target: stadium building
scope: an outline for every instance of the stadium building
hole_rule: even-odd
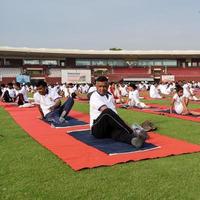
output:
[[[167,51],[130,51],[122,50],[118,51],[106,50],[101,51],[93,50],[78,50],[56,49],[34,48],[22,48],[0,47],[0,83],[6,83],[14,81],[18,75],[26,75],[30,77],[30,81],[34,82],[39,79],[43,79],[49,83],[74,82],[89,82],[99,75],[107,75],[111,81],[117,81],[121,80],[128,81],[150,81],[166,79],[167,80],[175,79],[176,81],[181,80],[191,81],[190,80],[200,81],[200,51],[181,50]]]

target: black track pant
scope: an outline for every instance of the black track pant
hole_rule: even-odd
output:
[[[7,102],[13,102],[13,100],[10,96],[8,91],[6,90],[3,96],[4,101]]]
[[[94,122],[92,128],[92,135],[96,137],[97,138],[111,138],[117,141],[125,142],[126,143],[131,144],[131,141],[135,136],[132,129],[118,116],[115,112],[108,108],[109,109],[105,109]]]

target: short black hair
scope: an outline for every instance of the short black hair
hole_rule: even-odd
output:
[[[131,83],[128,85],[134,89],[134,90],[138,88],[137,87],[135,84]]]
[[[43,87],[47,87],[47,83],[43,80],[40,80],[36,83],[36,87],[43,86]]]
[[[14,84],[18,87],[20,87],[20,83],[18,82],[17,82]]]
[[[99,76],[96,80],[96,82],[108,82],[108,78],[104,76]]]
[[[75,92],[74,91],[71,95],[71,96],[73,99],[77,97],[75,96],[77,96]]]
[[[176,92],[180,92],[179,91],[183,90],[183,87],[179,85],[177,85],[176,88]]]
[[[7,84],[8,86],[13,87],[13,82],[12,84],[11,82]]]

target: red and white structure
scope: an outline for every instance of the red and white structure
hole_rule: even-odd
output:
[[[32,83],[33,82],[39,79],[43,79],[49,83],[61,83],[68,70],[73,77],[73,70],[75,70],[76,75],[81,74],[84,70],[91,71],[91,81],[98,75],[107,75],[111,81],[127,80],[128,81],[132,80],[137,81],[149,81],[158,80],[164,77],[170,77],[174,76],[175,80],[185,80],[189,81],[191,80],[200,81],[200,51],[185,50],[155,51],[130,51],[122,50],[118,51],[108,50],[104,50],[100,51],[96,50],[79,50],[57,49],[35,48],[22,48],[0,47],[0,83],[6,83],[11,82],[16,79],[16,76],[20,74],[26,74],[30,75]],[[81,77],[83,82],[89,79]]]

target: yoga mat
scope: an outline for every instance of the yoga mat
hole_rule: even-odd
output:
[[[63,128],[71,126],[75,126],[82,125],[80,126],[85,125],[87,125],[87,123],[78,119],[74,118],[70,116],[69,116],[65,117],[65,119],[66,121],[62,123],[59,124],[54,122],[48,122],[48,121],[44,119],[45,120],[41,120],[51,125],[52,127],[57,128]]]
[[[98,139],[91,135],[90,130],[87,130],[83,131],[75,131],[68,133],[70,135],[78,140],[103,152],[109,155],[114,155],[126,153],[146,151],[155,149],[160,147],[150,143],[144,143],[144,145],[139,149],[138,149],[133,146],[132,145],[116,141],[112,139],[108,138],[102,139]]]

